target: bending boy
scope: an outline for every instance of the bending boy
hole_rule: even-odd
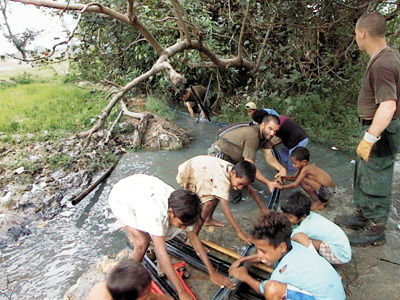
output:
[[[225,224],[212,218],[213,213],[219,202],[221,202],[222,210],[228,221],[232,226],[239,238],[246,242],[249,242],[249,236],[242,231],[235,220],[229,206],[229,201],[228,201],[230,189],[240,190],[244,187],[249,187],[249,193],[262,211],[267,212],[268,210],[263,203],[255,190],[249,185],[255,180],[256,168],[253,163],[246,161],[241,161],[234,165],[222,159],[206,155],[200,155],[187,160],[178,167],[178,173],[176,179],[178,183],[183,189],[191,191],[197,194],[200,198],[202,206],[201,218],[197,224],[194,231],[197,235],[203,225],[225,226]]]
[[[323,209],[326,204],[333,196],[335,188],[332,178],[326,172],[315,165],[309,163],[310,153],[308,149],[303,147],[297,147],[292,153],[290,158],[294,166],[297,170],[294,176],[281,176],[282,179],[293,181],[294,182],[286,185],[279,184],[277,188],[284,189],[289,189],[294,188],[300,185],[313,201],[311,206],[311,210],[316,210]]]
[[[214,284],[231,288],[234,286],[231,280],[217,273],[212,266],[200,241],[191,226],[195,224],[200,217],[201,209],[199,197],[194,193],[183,190],[175,190],[156,177],[140,174],[136,174],[120,180],[113,188],[109,197],[109,203],[112,211],[126,232],[133,247],[131,258],[136,261],[141,262],[151,240],[153,243],[158,262],[168,278],[172,283],[177,291],[181,300],[193,298],[185,291],[174,270],[166,249],[165,241],[171,239],[179,233],[185,230],[193,247],[207,268],[211,280]]]
[[[305,247],[295,242],[290,240],[291,230],[291,224],[285,215],[271,210],[268,214],[263,214],[257,218],[252,234],[253,241],[257,249],[257,253],[253,255],[241,258],[232,264],[230,271],[230,275],[247,284],[256,291],[265,296],[265,299],[323,299],[340,300],[345,299],[345,294],[339,274],[334,269],[324,258],[310,251]],[[240,265],[247,262],[260,262],[260,261],[271,266],[277,265],[269,280],[260,282],[249,275],[246,268]]]
[[[345,233],[340,227],[321,215],[310,211],[311,203],[311,199],[302,193],[300,192],[295,192],[281,202],[281,209],[287,216],[293,227],[296,226],[292,232],[292,240],[304,245],[306,247],[312,246],[317,250],[320,255],[326,259],[332,264],[343,264],[349,262],[351,258],[351,249],[349,241]]]
[[[89,293],[88,300],[118,300],[122,299],[141,300],[172,300],[172,297],[165,295],[160,295],[151,293],[151,278],[149,273],[141,263],[128,259],[124,259],[115,266],[109,275],[106,281],[100,282],[93,287]]]

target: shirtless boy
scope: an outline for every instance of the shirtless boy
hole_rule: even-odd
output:
[[[330,175],[320,168],[315,165],[309,163],[310,152],[307,148],[301,147],[297,147],[292,153],[290,158],[294,166],[297,170],[294,176],[282,176],[281,179],[285,179],[294,182],[284,185],[279,184],[277,188],[284,189],[289,189],[294,188],[300,185],[313,201],[311,206],[311,210],[318,210],[323,209],[325,204],[333,197],[335,186]]]

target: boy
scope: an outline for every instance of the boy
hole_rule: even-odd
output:
[[[281,209],[287,216],[293,227],[292,236],[292,240],[300,243],[307,247],[311,246],[310,242],[320,255],[326,259],[332,264],[343,264],[349,262],[351,258],[351,249],[349,241],[345,233],[340,227],[324,217],[316,213],[310,212],[311,202],[310,198],[300,192],[295,192],[281,202]],[[303,233],[308,237],[302,238],[298,233]]]
[[[165,295],[158,295],[150,292],[151,284],[151,278],[149,273],[142,264],[130,259],[125,259],[116,265],[109,275],[106,281],[100,282],[93,287],[89,293],[88,300],[118,300],[122,299],[155,300],[172,300],[172,297]]]
[[[271,210],[268,214],[263,214],[257,218],[252,234],[253,242],[257,248],[257,253],[249,256],[243,257],[233,263],[230,269],[230,275],[247,284],[256,291],[264,295],[265,299],[325,299],[338,300],[345,299],[345,295],[342,283],[339,275],[329,263],[323,258],[310,251],[305,247],[295,242],[290,240],[291,230],[291,224],[285,215]],[[262,282],[258,281],[249,275],[246,268],[240,265],[247,262],[258,262],[260,261],[271,266],[276,265],[275,269],[271,275],[270,279]]]
[[[278,188],[283,189],[287,189],[294,188],[300,185],[313,201],[311,206],[311,210],[318,210],[323,209],[326,204],[333,196],[335,187],[332,178],[324,171],[315,165],[309,164],[310,151],[303,147],[297,147],[291,154],[290,158],[294,166],[297,170],[294,176],[282,176],[281,179],[286,179],[295,182],[285,185],[278,184]]]
[[[250,195],[254,199],[261,210],[265,212],[268,210],[262,202],[257,193],[250,185],[255,180],[256,169],[253,163],[246,161],[240,161],[235,165],[222,159],[206,155],[200,155],[187,160],[178,167],[178,173],[176,179],[178,183],[183,189],[191,191],[197,194],[200,198],[202,205],[201,219],[196,225],[194,233],[198,234],[203,224],[223,227],[225,224],[212,218],[213,212],[220,201],[223,213],[241,240],[249,242],[249,236],[242,231],[235,220],[229,207],[229,201],[228,201],[230,189],[239,190],[248,186]]]
[[[171,239],[179,233],[185,231],[193,247],[207,268],[211,281],[218,286],[226,286],[232,289],[234,285],[231,280],[217,273],[212,266],[204,249],[197,235],[192,231],[192,227],[200,217],[201,209],[199,197],[190,191],[175,190],[156,177],[142,174],[135,174],[119,181],[113,188],[109,196],[109,203],[112,211],[126,233],[133,248],[131,258],[136,261],[141,262],[146,251],[151,241],[153,242],[158,263],[163,271],[174,286],[179,295],[180,300],[193,299],[185,290],[178,278],[173,267],[166,249],[165,241]]]

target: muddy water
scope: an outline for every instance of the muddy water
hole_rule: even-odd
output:
[[[157,176],[176,188],[175,176],[178,164],[195,155],[205,154],[208,146],[213,142],[218,125],[201,122],[197,124],[186,117],[179,115],[177,124],[194,133],[195,141],[180,151],[170,151],[138,152],[125,155],[106,182],[101,185],[77,206],[65,208],[59,216],[45,224],[37,222],[31,225],[32,235],[21,240],[18,245],[10,246],[5,249],[1,250],[0,263],[0,299],[61,299],[65,292],[88,267],[92,265],[99,256],[106,254],[118,253],[126,244],[125,237],[119,232],[115,232],[114,220],[107,203],[107,197],[112,186],[120,179],[135,173],[143,173]],[[309,147],[312,155],[312,161],[326,170],[334,179],[336,183],[345,187],[350,187],[353,167],[351,155],[312,143]],[[233,212],[244,212],[255,208],[255,203],[246,199],[232,207]],[[271,178],[274,172],[265,165],[260,155],[257,160],[257,165],[266,176]],[[263,197],[269,195],[261,185],[255,185]],[[214,217],[223,220],[222,214],[218,209]]]

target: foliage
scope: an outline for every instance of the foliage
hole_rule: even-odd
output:
[[[146,109],[160,116],[169,121],[171,121],[175,119],[175,115],[172,111],[168,109],[167,102],[161,97],[157,95],[152,95],[147,98],[146,105]]]
[[[363,0],[331,1],[247,1],[233,0],[223,1],[205,0],[201,1],[180,1],[182,8],[181,12],[193,39],[197,38],[219,58],[231,58],[237,56],[240,50],[243,59],[260,64],[251,70],[243,68],[210,69],[198,66],[210,59],[196,50],[187,50],[170,58],[170,62],[174,69],[185,76],[190,84],[194,83],[206,85],[212,71],[215,75],[211,90],[218,94],[218,105],[213,109],[223,113],[221,120],[227,119],[238,120],[242,115],[242,104],[249,99],[259,102],[258,106],[272,104],[283,114],[290,115],[309,130],[310,135],[319,134],[315,139],[329,139],[341,125],[350,126],[345,129],[352,137],[356,97],[359,87],[359,79],[365,67],[366,57],[361,55],[353,39],[354,24],[358,17],[367,11],[380,11],[390,16],[388,37],[392,42],[398,41],[398,5],[385,1]],[[84,13],[77,36],[81,41],[72,52],[76,54],[74,67],[82,77],[96,82],[105,79],[124,85],[150,69],[159,56],[142,34],[126,24],[100,14]],[[142,2],[133,1],[133,12],[145,27],[163,47],[171,46],[184,37],[183,30],[178,28],[175,14],[170,2],[150,0]],[[134,91],[169,96],[174,92],[164,73],[160,73],[136,87]],[[99,0],[98,2],[126,14],[126,1]]]

